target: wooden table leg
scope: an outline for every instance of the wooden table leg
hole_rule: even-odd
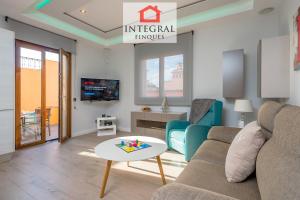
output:
[[[103,198],[104,196],[106,186],[110,170],[112,162],[111,160],[108,160],[107,163],[104,176],[103,177],[101,190],[100,194],[100,198]]]
[[[166,182],[163,170],[162,163],[160,157],[161,156],[156,156],[157,161],[159,168],[162,180],[163,184],[166,185]]]

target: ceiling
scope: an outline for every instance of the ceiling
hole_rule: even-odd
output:
[[[122,10],[123,0],[35,0],[0,0],[0,15],[6,16],[62,35],[76,39],[85,39],[99,44],[108,46],[114,44],[121,43],[120,37],[122,36],[122,18],[123,12]],[[271,6],[276,8],[279,4],[280,0],[157,0],[152,2],[176,2],[178,8],[177,15],[181,29],[185,30],[195,24],[230,15],[248,11],[254,9],[260,9]],[[79,11],[83,9],[87,11],[84,15]],[[137,0],[126,0],[126,2],[137,2]],[[143,2],[143,0],[139,0],[138,2]]]
[[[110,38],[122,34],[122,30],[123,0],[63,0],[65,1],[54,0],[52,3],[40,10],[43,13],[57,18],[67,22],[75,25],[81,28],[100,35],[105,38]],[[192,14],[228,4],[229,3],[235,2],[238,0],[175,0],[178,7],[187,6],[187,7],[178,10],[178,17],[187,16]],[[174,2],[174,0],[158,0],[155,2]],[[79,11],[83,9],[87,11],[87,13],[83,14]],[[131,0],[131,1],[127,0],[126,2],[138,2]]]
[[[122,0],[104,1],[106,0],[93,0],[95,1],[90,1],[85,4],[81,5],[76,9],[65,12],[69,14],[69,15],[88,23],[102,30],[107,33],[112,34],[110,33],[114,32],[109,30],[114,30],[118,27],[122,27],[122,20],[123,22],[122,15],[123,13]],[[207,10],[211,8],[226,4],[227,3],[236,1],[234,0],[209,0],[211,1],[203,0],[177,0],[177,6],[180,7],[187,6],[187,7],[180,9],[178,15],[180,16],[184,16],[195,13],[196,11]],[[79,11],[83,9],[87,10],[87,14],[83,14]],[[171,2],[175,0],[160,0],[166,2]],[[45,11],[51,14],[51,12],[49,9]],[[101,13],[101,17],[99,17],[99,13]]]

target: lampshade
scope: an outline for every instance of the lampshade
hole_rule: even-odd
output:
[[[249,112],[253,112],[253,110],[252,105],[250,100],[245,100],[239,99],[241,100],[236,100],[235,103],[234,107],[234,111],[239,112],[245,113]]]

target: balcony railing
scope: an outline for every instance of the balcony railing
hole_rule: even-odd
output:
[[[39,59],[30,58],[21,56],[21,68],[31,69],[35,69],[37,70],[41,69],[41,60]]]

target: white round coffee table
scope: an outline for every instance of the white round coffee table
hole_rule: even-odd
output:
[[[101,189],[100,198],[104,198],[104,193],[112,162],[113,161],[123,162],[136,161],[145,160],[151,158],[156,157],[160,172],[163,184],[166,184],[166,182],[163,170],[161,160],[159,156],[167,150],[167,144],[162,140],[156,138],[140,136],[129,136],[127,137],[121,137],[108,140],[101,143],[96,146],[95,151],[96,155],[103,159],[107,160],[107,163]],[[120,148],[115,145],[119,144],[123,141],[134,141],[136,140],[143,142],[150,145],[151,147],[139,150],[129,153],[126,152]]]

